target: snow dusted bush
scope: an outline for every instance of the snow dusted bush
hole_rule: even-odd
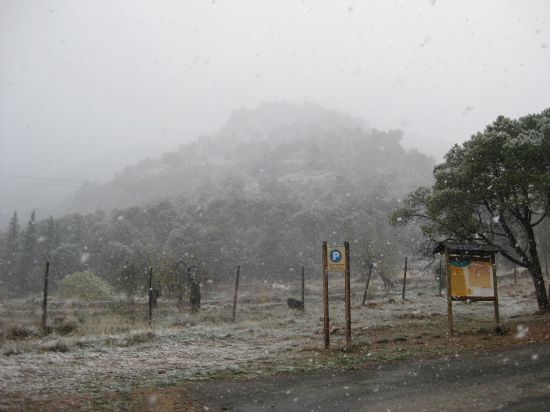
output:
[[[61,280],[58,286],[58,291],[60,296],[66,298],[73,298],[85,300],[108,300],[112,298],[112,291],[110,286],[101,279],[92,273],[88,272],[78,272],[67,276]]]

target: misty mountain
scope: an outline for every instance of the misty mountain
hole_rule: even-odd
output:
[[[196,142],[180,146],[176,151],[164,153],[160,158],[148,159],[127,167],[106,184],[86,183],[66,204],[69,212],[91,212],[98,209],[107,210],[179,198],[203,202],[216,198],[236,195],[251,198],[260,198],[277,194],[300,199],[312,204],[338,204],[351,195],[375,193],[387,199],[398,197],[422,184],[430,182],[433,163],[431,158],[416,151],[405,151],[401,145],[402,132],[398,130],[385,132],[369,128],[366,122],[343,113],[329,110],[314,104],[293,105],[285,103],[264,103],[253,109],[240,109],[233,112],[226,125],[212,135],[199,137]]]
[[[161,278],[171,279],[179,261],[198,266],[212,279],[223,280],[238,264],[253,277],[287,280],[302,265],[310,271],[319,270],[319,247],[323,239],[333,243],[349,240],[351,244],[352,270],[356,272],[375,264],[379,273],[391,276],[404,253],[415,253],[423,239],[417,227],[399,231],[388,223],[388,213],[399,206],[399,199],[419,185],[430,183],[433,161],[425,155],[402,149],[400,131],[382,132],[368,127],[363,121],[310,104],[295,106],[284,103],[269,103],[252,110],[241,109],[235,112],[223,128],[211,136],[204,136],[156,159],[147,159],[128,167],[106,184],[85,184],[68,203],[69,213],[56,219],[33,214],[27,222],[14,213],[5,232],[0,237],[0,282],[13,286],[13,294],[19,295],[38,290],[41,267],[44,261],[50,260],[53,267],[52,288],[65,277],[80,270],[92,271],[112,285],[124,286],[125,272],[131,266],[137,279],[143,276],[143,267],[156,266]]]

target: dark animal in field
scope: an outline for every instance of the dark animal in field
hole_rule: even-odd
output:
[[[158,303],[157,300],[159,299],[157,298],[161,296],[161,291],[158,289],[150,289],[149,293],[149,297],[152,305],[152,307],[156,308]]]
[[[304,303],[301,301],[293,298],[289,298],[287,301],[287,305],[292,309],[304,310]]]

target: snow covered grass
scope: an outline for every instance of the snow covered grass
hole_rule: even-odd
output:
[[[371,362],[406,359],[417,354],[439,353],[446,344],[446,299],[438,296],[433,275],[412,272],[408,278],[406,300],[402,302],[400,286],[386,294],[380,281],[375,278],[371,283],[373,298],[368,300],[366,306],[361,306],[364,279],[355,279],[352,283],[352,312],[354,352],[348,354],[340,352],[344,337],[343,278],[336,276],[331,277],[331,324],[335,332],[331,337],[333,352],[323,352],[321,281],[307,281],[305,312],[290,310],[285,303],[288,297],[299,298],[298,281],[280,288],[281,283],[243,282],[239,295],[236,321],[232,321],[232,288],[228,285],[209,292],[199,313],[193,314],[186,310],[178,311],[173,301],[161,300],[154,312],[153,328],[148,328],[147,307],[143,302],[137,305],[135,319],[131,319],[121,305],[110,302],[71,302],[53,301],[50,316],[50,324],[73,322],[76,328],[64,334],[54,327],[52,334],[42,335],[37,325],[40,318],[39,301],[5,301],[0,321],[0,393],[4,394],[0,408],[21,404],[24,399],[39,399],[57,394],[91,394],[96,397],[110,391],[126,392],[136,387],[168,386],[187,381],[215,376],[248,376],[298,368],[312,368],[333,365],[347,366]],[[536,310],[536,302],[531,295],[532,283],[528,277],[520,277],[516,287],[509,278],[499,284],[501,318],[504,323],[526,321]],[[493,333],[493,303],[456,303],[454,312],[457,335],[479,340]]]

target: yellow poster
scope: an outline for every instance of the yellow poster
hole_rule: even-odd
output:
[[[468,296],[468,289],[467,289],[465,273],[464,268],[459,266],[451,265],[450,269],[451,281],[451,296],[458,296],[462,297],[464,296]]]
[[[462,260],[460,261],[453,261],[449,263],[449,267],[451,282],[451,296],[456,297],[494,297],[492,270],[492,263],[488,261],[476,261]]]

